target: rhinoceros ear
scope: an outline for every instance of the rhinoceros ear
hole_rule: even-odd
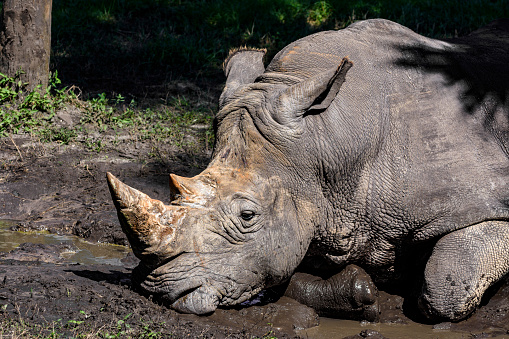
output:
[[[327,109],[337,95],[346,78],[346,74],[353,64],[346,56],[337,68],[325,71],[292,86],[283,91],[278,97],[274,105],[274,119],[280,123],[285,124],[294,122],[308,112],[313,111],[319,111]]]
[[[266,50],[264,49],[245,48],[234,49],[230,51],[229,55],[223,64],[223,69],[227,78],[225,86],[219,100],[219,105],[221,109],[228,101],[233,93],[241,86],[246,84],[253,83],[255,79],[265,71],[263,60]]]

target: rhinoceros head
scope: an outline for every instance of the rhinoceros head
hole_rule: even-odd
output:
[[[221,168],[210,168],[201,174],[190,179],[171,175],[171,186],[174,196],[170,204],[166,205],[124,184],[108,173],[108,180],[123,230],[127,235],[135,255],[142,261],[134,274],[134,278],[141,287],[149,292],[158,294],[174,308],[180,311],[199,314],[210,313],[219,305],[230,305],[244,301],[260,291],[264,286],[276,284],[288,276],[302,258],[306,244],[295,250],[295,239],[304,238],[299,229],[295,211],[288,211],[286,197],[281,195],[274,180],[266,180],[243,171]]]
[[[228,79],[220,101],[221,110],[217,118],[217,139],[212,161],[206,170],[191,179],[170,175],[171,198],[169,204],[152,199],[145,194],[124,184],[108,172],[108,182],[123,230],[128,238],[134,253],[142,261],[133,273],[133,281],[145,290],[158,295],[173,308],[186,313],[205,314],[213,311],[220,305],[234,305],[249,299],[263,288],[278,284],[289,278],[303,258],[314,235],[314,202],[298,192],[306,185],[295,182],[298,170],[277,142],[278,133],[269,133],[271,124],[291,125],[294,121],[280,114],[278,119],[270,112],[263,113],[267,108],[279,106],[278,113],[296,106],[290,102],[298,94],[302,95],[302,89],[281,85],[276,86],[274,91],[252,82],[264,71],[259,50],[231,54],[225,68]],[[333,85],[326,82],[325,87],[321,84],[314,98],[307,98],[308,106],[316,103],[316,97]],[[279,96],[267,105],[267,100],[277,92]]]

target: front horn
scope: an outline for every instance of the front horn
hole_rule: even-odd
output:
[[[120,223],[124,232],[127,236],[135,255],[146,262],[152,262],[156,264],[165,259],[169,258],[178,254],[177,244],[173,243],[178,226],[181,225],[183,220],[188,212],[188,208],[179,206],[167,206],[158,200],[152,199],[147,195],[123,183],[110,173],[108,171],[107,179],[111,195],[115,205]]]

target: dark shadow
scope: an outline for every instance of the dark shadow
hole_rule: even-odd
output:
[[[220,94],[214,88],[225,80],[220,66],[231,48],[247,44],[269,48],[273,54],[285,44],[309,33],[303,11],[296,18],[293,6],[285,1],[266,2],[257,0],[244,2],[228,1],[167,1],[155,0],[133,1],[72,0],[72,1],[53,1],[52,24],[52,53],[51,68],[57,70],[65,86],[78,85],[86,96],[94,97],[97,93],[106,92],[121,93],[125,96],[160,98],[169,95],[181,94],[182,87],[191,87],[190,94],[198,95],[196,88],[210,88],[215,96]],[[284,23],[280,17],[285,16]]]
[[[108,283],[114,285],[118,285],[131,286],[131,272],[122,271],[116,270],[108,270],[107,273],[105,269],[101,270],[92,270],[93,266],[85,266],[84,268],[68,269],[64,270],[64,272],[69,272],[81,277],[92,280],[98,282],[103,282]]]
[[[466,114],[478,115],[487,130],[493,133],[500,140],[508,154],[509,129],[507,125],[509,121],[509,112],[507,108],[509,104],[509,19],[499,19],[484,27],[473,32],[466,37],[446,40],[457,47],[450,49],[438,49],[422,44],[417,46],[407,47],[396,46],[400,51],[401,58],[396,62],[399,66],[421,70],[425,73],[440,74],[445,78],[445,86],[463,85],[463,90],[458,93]]]
[[[330,0],[326,1],[292,0],[207,1],[201,0],[169,1],[159,0],[54,0],[52,15],[52,45],[51,68],[57,70],[65,86],[78,85],[87,97],[103,92],[116,92],[125,96],[161,98],[178,93],[182,87],[214,88],[225,81],[220,67],[229,49],[245,45],[268,49],[267,61],[288,43],[317,31],[343,28],[358,19],[385,18],[398,22],[421,34],[436,37],[462,35],[490,20],[507,14],[504,4],[490,1],[489,5],[467,4],[457,13],[454,2],[430,3],[426,1],[418,1],[403,5],[390,0],[364,1]]]
[[[415,243],[410,241],[406,242],[400,247],[396,256],[395,268],[394,271],[398,272],[397,276],[378,282],[377,287],[382,291],[394,296],[400,296],[403,300],[402,309],[403,315],[412,321],[423,324],[434,324],[437,322],[428,319],[418,307],[418,300],[421,295],[424,282],[424,274],[426,265],[436,244],[439,239],[436,238],[425,241],[419,243]],[[383,311],[391,313],[391,307],[387,308],[387,306],[381,305]],[[386,302],[390,307],[390,300]]]

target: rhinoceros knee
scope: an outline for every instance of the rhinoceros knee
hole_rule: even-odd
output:
[[[332,317],[336,317],[359,320],[377,321],[379,316],[378,291],[371,278],[362,268],[354,265],[349,265],[340,272],[325,280],[319,277],[303,273],[298,273],[293,276],[285,293],[285,295],[315,309],[319,315]]]
[[[499,221],[487,221],[455,231],[445,236],[437,242],[426,266],[423,292],[419,302],[420,308],[431,318],[437,320],[446,319],[456,321],[467,317],[477,308],[485,291],[492,285],[509,272],[509,226],[507,222]]]
[[[469,316],[480,303],[481,296],[474,294],[462,293],[461,289],[444,289],[442,294],[432,294],[425,290],[418,302],[419,307],[430,320],[437,321],[449,320],[450,321],[459,321]]]

